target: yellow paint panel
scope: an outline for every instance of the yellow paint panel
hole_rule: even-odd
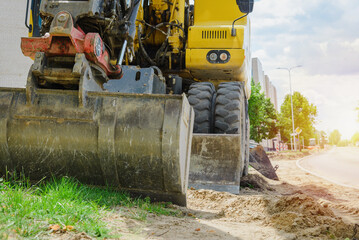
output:
[[[243,64],[245,57],[245,51],[242,49],[220,49],[216,48],[211,50],[227,50],[230,54],[231,56],[229,62],[222,64],[214,64],[207,61],[207,55],[210,50],[209,49],[187,49],[186,52],[186,68],[191,69],[191,68],[202,69],[214,68],[215,69],[230,69],[237,68]]]
[[[217,25],[215,26],[193,26],[189,28],[189,35],[188,48],[206,48],[211,49],[216,48],[214,49],[227,48],[243,48],[243,39],[245,28],[245,26],[236,26],[235,28],[237,32],[237,36],[231,36],[231,27],[227,25]]]
[[[210,25],[210,26],[222,24],[231,25],[234,20],[239,17],[244,15],[239,9],[238,5],[237,5],[235,0],[204,0],[200,1],[195,1],[194,11],[195,11],[194,25]],[[236,22],[236,25],[247,25],[247,18],[244,18]]]
[[[231,57],[228,63],[222,64],[214,64],[207,61],[207,54],[209,51],[209,49],[186,49],[186,67],[191,73],[195,78],[201,81],[212,80],[217,80],[240,81],[246,81],[247,67],[245,63],[245,50],[241,49],[220,49],[222,50],[226,50],[230,53]]]

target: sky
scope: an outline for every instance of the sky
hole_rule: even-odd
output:
[[[252,57],[258,57],[262,63],[263,69],[277,88],[279,106],[283,103],[284,96],[289,93],[288,72],[275,68],[302,65],[304,67],[292,70],[292,90],[301,92],[309,101],[317,106],[318,114],[316,128],[328,132],[338,129],[344,138],[350,139],[355,131],[359,131],[359,124],[356,120],[358,115],[355,109],[359,104],[359,0],[255,0],[254,12],[250,14],[252,27]],[[15,87],[24,87],[28,70],[32,62],[31,59],[23,56],[20,49],[20,37],[26,35],[26,29],[24,25],[24,6],[26,6],[26,0],[18,0],[9,5],[6,1],[0,1],[0,27],[3,31],[0,37],[0,42],[7,44],[0,53],[0,86]]]
[[[342,135],[342,139],[350,139],[355,132],[359,131],[358,114],[355,108],[359,106],[359,1],[355,0],[256,0],[253,13],[251,13],[252,35],[252,57],[258,57],[262,63],[263,69],[277,89],[278,101],[279,105],[283,104],[284,96],[289,93],[289,79],[287,71],[276,69],[280,67],[291,67],[300,65],[304,67],[291,70],[293,91],[299,91],[312,103],[317,106],[318,115],[316,125],[317,129],[325,131],[329,133],[337,128]]]

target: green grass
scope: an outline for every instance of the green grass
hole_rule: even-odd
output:
[[[151,204],[149,198],[141,199],[133,199],[126,193],[112,190],[86,186],[73,179],[65,177],[31,185],[27,179],[12,177],[10,180],[7,176],[5,179],[0,179],[0,239],[5,238],[9,234],[15,234],[22,237],[31,239],[40,238],[44,234],[51,233],[48,229],[50,225],[57,224],[61,226],[73,226],[75,232],[85,232],[93,237],[102,238],[108,237],[111,230],[107,228],[105,223],[101,219],[104,214],[108,211],[112,211],[113,207],[118,206],[125,208],[129,211],[129,217],[141,220],[145,220],[149,212],[159,215],[178,215],[177,211],[167,208],[165,203]]]

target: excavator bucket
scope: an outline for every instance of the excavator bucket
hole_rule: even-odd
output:
[[[125,190],[135,195],[148,196],[155,201],[169,201],[184,206],[186,205],[186,192],[188,185],[188,175],[194,113],[184,95],[134,94],[107,92],[86,91],[85,104],[77,91],[65,90],[41,89],[31,92],[32,87],[28,85],[28,89],[14,89],[0,88],[0,162],[1,176],[7,171],[20,171],[33,180],[39,180],[45,177],[60,176],[71,176],[84,183],[98,185],[106,185]]]
[[[154,201],[169,201],[182,206],[186,206],[186,192],[188,185],[188,177],[194,113],[185,95],[166,95],[165,80],[160,70],[155,68],[138,68],[134,66],[111,65],[108,49],[98,32],[85,32],[73,22],[75,18],[67,11],[58,11],[51,23],[49,33],[41,37],[22,38],[21,47],[24,55],[35,58],[27,79],[26,89],[12,89],[0,88],[0,176],[7,171],[22,172],[32,180],[39,180],[45,177],[62,176],[71,176],[86,184],[109,186],[128,191],[134,195],[149,196]],[[126,44],[121,54],[123,55],[126,49]],[[82,3],[86,6],[91,3]]]
[[[196,189],[212,189],[212,190],[229,192],[235,194],[239,194],[240,190],[240,180],[244,173],[246,163],[242,157],[241,151],[243,151],[240,146],[241,136],[238,134],[193,134],[191,156],[191,163],[189,180],[190,186]],[[264,150],[260,145],[249,152],[249,165],[266,177],[275,180],[279,180],[269,159]]]
[[[240,144],[241,136],[238,134],[193,134],[191,156],[191,164],[189,180],[190,182],[190,187],[197,189],[212,189],[212,190],[229,192],[235,194],[239,194],[240,188],[240,180],[244,164],[241,160],[241,151]]]

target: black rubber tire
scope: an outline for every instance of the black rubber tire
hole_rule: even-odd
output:
[[[198,83],[191,84],[188,94],[188,99],[190,104],[194,109],[195,115],[194,128],[193,133],[213,133],[213,100],[215,93],[215,89],[212,83],[206,82],[200,82]]]
[[[227,82],[225,83],[221,83],[218,88],[216,101],[215,114],[215,133],[232,134],[237,134],[242,132],[243,124],[242,126],[243,110],[243,90],[242,83],[236,82]]]

